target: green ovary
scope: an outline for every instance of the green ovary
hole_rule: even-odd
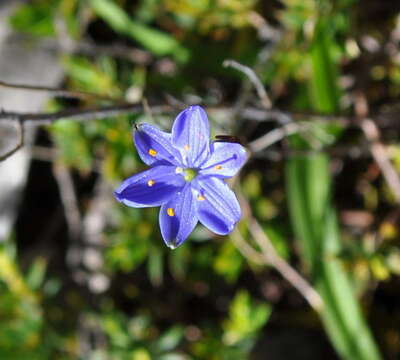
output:
[[[188,182],[192,181],[197,175],[197,171],[194,169],[185,169],[184,173],[185,175],[184,174],[184,179]]]

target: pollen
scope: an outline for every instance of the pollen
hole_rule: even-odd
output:
[[[173,217],[175,214],[174,209],[172,208],[167,208],[167,212],[168,216]]]
[[[151,148],[150,150],[149,148],[148,154],[153,157],[155,157],[157,155],[157,151]]]
[[[190,147],[187,143],[184,147],[184,148],[187,152],[190,148]]]
[[[203,201],[207,199],[203,196],[201,195],[198,195],[197,200],[199,201]]]
[[[222,168],[222,166],[220,165],[216,165],[214,168],[217,170],[221,170]]]
[[[177,167],[175,171],[176,174],[179,174],[183,172],[183,168],[181,167]]]
[[[150,179],[147,183],[148,186],[151,187],[155,184],[155,181],[152,179]]]

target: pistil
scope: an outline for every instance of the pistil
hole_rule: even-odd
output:
[[[188,182],[192,181],[197,175],[197,170],[189,168],[184,170],[184,179]]]

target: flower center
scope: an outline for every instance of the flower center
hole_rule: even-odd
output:
[[[197,170],[189,168],[186,168],[184,172],[184,179],[188,182],[192,181],[197,175]]]
[[[198,174],[198,170],[197,169],[187,168],[177,167],[175,171],[177,173],[175,174],[180,174],[184,177],[185,181],[189,182],[193,180],[197,175]]]

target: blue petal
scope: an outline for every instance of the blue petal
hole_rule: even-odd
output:
[[[115,192],[117,200],[131,207],[146,207],[159,206],[165,203],[179,191],[183,188],[186,182],[180,174],[176,174],[176,167],[170,166],[159,165],[137,174],[125,180]]]
[[[225,235],[229,233],[233,230],[236,223],[240,220],[241,214],[241,209],[234,193],[223,180],[213,177],[209,177],[205,178],[198,178],[195,182],[199,192],[196,197],[197,215],[200,222],[209,229],[214,232],[221,235]]]
[[[190,106],[179,114],[175,120],[172,130],[172,143],[181,152],[185,165],[189,167],[197,167],[203,163],[208,158],[210,150],[209,147],[210,130],[207,116],[204,110],[199,106]]]
[[[220,142],[216,142],[212,144],[212,151],[211,155],[207,161],[202,165],[199,174],[204,175],[210,175],[223,178],[233,177],[240,169],[243,165],[247,159],[247,154],[245,149],[242,145],[235,143]]]
[[[181,164],[181,157],[179,151],[174,148],[171,142],[171,134],[164,132],[152,125],[144,123],[142,124],[136,125],[136,130],[134,133],[134,139],[137,150],[142,161],[148,165],[151,165],[157,161],[163,160],[175,165]]]
[[[171,248],[175,248],[183,243],[189,235],[192,232],[198,221],[196,214],[195,199],[190,184],[187,184],[182,191],[177,193],[174,197],[160,208],[159,220],[161,232],[166,245]]]

